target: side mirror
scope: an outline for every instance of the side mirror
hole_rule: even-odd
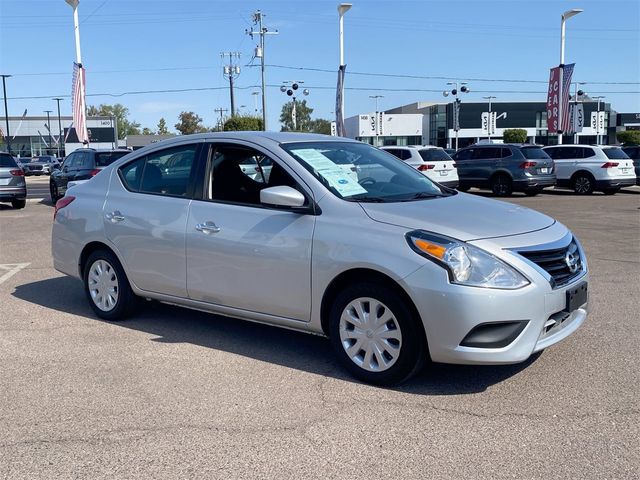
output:
[[[260,191],[260,202],[266,205],[284,207],[300,207],[304,206],[305,198],[303,194],[291,187],[287,186],[276,186],[264,189]]]

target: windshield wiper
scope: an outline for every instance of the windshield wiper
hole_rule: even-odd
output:
[[[372,197],[368,196],[366,197],[362,197],[358,198],[354,197],[345,198],[345,200],[353,202],[375,203],[385,203],[389,201],[389,199],[388,198],[378,197]]]
[[[444,197],[446,195],[426,192],[418,192],[410,197],[402,200],[400,201],[409,201],[421,199],[434,198]]]

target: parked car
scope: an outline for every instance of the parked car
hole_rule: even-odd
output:
[[[24,172],[19,166],[13,156],[5,152],[0,152],[0,202],[10,202],[13,208],[20,209],[25,207],[27,193]]]
[[[23,171],[24,173],[24,164],[28,163],[32,160],[31,159],[30,157],[19,157],[15,158],[14,156],[14,159],[17,164]]]
[[[82,280],[87,299],[97,317],[117,321],[131,315],[143,298],[328,336],[341,363],[359,379],[378,384],[400,383],[418,371],[429,356],[435,362],[477,364],[517,363],[571,335],[587,317],[587,262],[579,242],[564,225],[537,211],[447,189],[377,148],[345,138],[311,134],[264,132],[228,132],[183,136],[152,144],[114,162],[89,182],[77,186],[56,203],[52,233],[52,250],[55,269]],[[241,170],[241,162],[253,155],[271,159],[269,180],[255,180]],[[190,158],[191,170],[175,176],[167,161],[177,154]],[[355,179],[342,168],[344,158],[355,165]]]
[[[51,155],[44,155],[38,156],[32,158],[30,162],[25,165],[25,174],[27,171],[31,174],[40,175],[44,174],[46,175],[50,175],[54,169],[59,168],[60,164],[59,160],[55,157]]]
[[[580,145],[558,145],[545,147],[544,151],[553,159],[556,166],[557,186],[573,189],[576,194],[583,195],[590,194],[597,190],[607,194],[616,194],[622,187],[634,185],[637,181],[633,163],[620,147],[610,146]]]
[[[451,148],[444,148],[444,150],[448,155],[452,157],[456,152],[458,150]]]
[[[404,161],[421,172],[429,178],[434,181],[451,188],[457,188],[459,180],[455,162],[452,159],[442,148],[431,146],[386,146],[381,148]]]
[[[541,192],[546,187],[555,186],[556,178],[553,161],[538,145],[520,144],[477,144],[459,150],[453,157],[457,164],[460,181],[459,189],[465,191],[471,187],[488,188],[497,196],[510,196],[514,191],[523,192],[527,195],[533,196]]]
[[[633,161],[636,178],[636,184],[640,186],[640,146],[626,146],[621,148],[629,158]]]
[[[73,185],[78,184],[90,179],[96,175],[104,168],[116,160],[132,152],[123,149],[109,150],[101,150],[89,148],[83,148],[77,150],[66,156],[61,167],[53,171],[50,178],[50,194],[53,204],[64,195],[71,181]]]

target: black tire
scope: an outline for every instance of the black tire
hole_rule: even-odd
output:
[[[603,192],[606,195],[613,195],[619,192],[620,188],[606,188],[608,189],[604,189]]]
[[[531,197],[535,196],[541,193],[542,191],[542,189],[528,189],[530,190],[525,190],[525,195]]]
[[[52,203],[55,205],[57,201],[61,198],[59,195],[58,189],[56,184],[52,182],[50,182],[50,195]]]
[[[96,250],[89,255],[83,267],[83,277],[85,294],[90,305],[97,316],[105,320],[114,321],[122,320],[134,313],[139,304],[139,298],[133,293],[125,273],[118,259],[111,251],[105,250]],[[116,279],[117,283],[117,299],[113,307],[107,311],[99,308],[92,296],[89,284],[89,277],[92,266],[100,260],[109,264],[112,268],[111,272]]]
[[[336,355],[344,367],[355,377],[365,382],[378,385],[395,385],[406,381],[422,368],[428,355],[424,333],[420,321],[406,305],[405,301],[396,291],[382,284],[364,282],[351,285],[341,291],[334,300],[330,311],[329,326],[329,336]],[[368,297],[376,300],[388,308],[392,314],[392,325],[400,330],[401,338],[400,349],[395,363],[385,370],[377,372],[370,371],[356,364],[347,353],[340,337],[340,322],[343,311],[353,301],[363,297]]]
[[[511,195],[513,191],[513,184],[512,180],[508,175],[504,174],[496,174],[491,180],[491,189],[494,195],[500,197],[507,197]]]
[[[572,179],[572,188],[577,195],[591,195],[595,189],[595,180],[591,174],[584,172],[578,172]]]
[[[15,199],[11,201],[11,204],[14,209],[21,209],[25,207],[26,205],[26,201],[25,199],[19,200],[20,199]]]
[[[469,186],[458,186],[456,189],[461,192],[468,192],[470,188]]]

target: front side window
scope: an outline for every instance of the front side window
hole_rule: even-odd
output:
[[[474,149],[466,149],[455,152],[453,157],[456,161],[459,160],[468,160],[472,158],[474,151]]]
[[[252,148],[234,145],[220,145],[215,147],[210,162],[209,177],[206,183],[206,199],[210,200],[251,205],[260,205],[260,193],[262,189],[278,186],[289,186],[300,190],[297,183],[281,165],[266,155]]]
[[[352,142],[307,142],[283,144],[282,148],[311,173],[335,196],[349,201],[368,202],[387,202],[410,201],[424,198],[446,196],[450,195],[449,191],[440,188],[417,170],[385,153],[368,145]]]

